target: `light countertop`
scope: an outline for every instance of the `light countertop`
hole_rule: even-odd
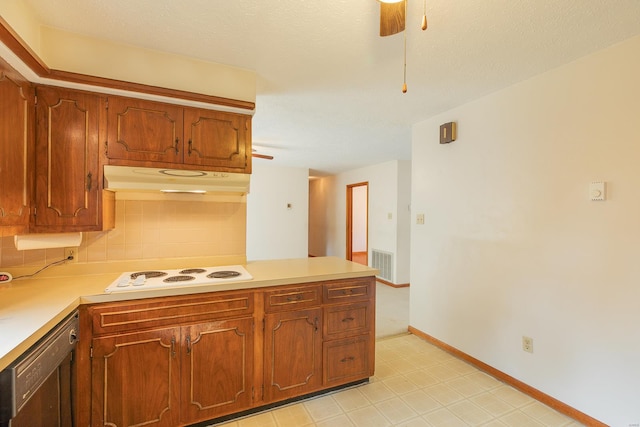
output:
[[[133,264],[129,262],[113,263],[80,264],[55,267],[33,278],[13,281],[0,287],[0,370],[5,368],[42,337],[53,327],[82,304],[139,299],[153,297],[192,294],[227,290],[248,289],[272,286],[368,276],[376,275],[377,270],[369,267],[334,257],[318,257],[312,258],[242,262],[254,280],[205,285],[177,285],[171,288],[121,292],[105,294],[103,290],[124,271],[136,271],[146,268],[186,268],[218,265],[239,264],[236,260],[223,264],[204,264],[209,260],[175,260],[172,265],[161,267],[142,262]]]

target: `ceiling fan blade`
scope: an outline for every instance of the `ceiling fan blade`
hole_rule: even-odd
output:
[[[395,3],[388,3],[380,2],[380,36],[384,37],[396,34],[405,30],[405,22],[406,0]]]
[[[270,155],[266,155],[257,153],[252,153],[252,157],[265,159],[269,160],[273,160],[274,158],[274,157]]]

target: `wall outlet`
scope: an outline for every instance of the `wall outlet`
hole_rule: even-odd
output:
[[[66,263],[77,263],[78,261],[78,255],[77,257],[78,248],[65,248],[64,251],[64,255],[65,259],[68,259]],[[72,257],[72,260],[67,258]]]
[[[533,340],[531,337],[523,336],[522,339],[522,347],[523,351],[531,353],[533,353]]]
[[[416,224],[420,225],[424,225],[425,221],[425,215],[422,213],[418,213],[416,217]]]

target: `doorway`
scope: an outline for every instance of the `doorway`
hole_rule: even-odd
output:
[[[368,182],[363,182],[359,183],[347,185],[346,191],[347,197],[347,234],[346,243],[347,241],[346,255],[347,259],[364,265],[368,265]]]

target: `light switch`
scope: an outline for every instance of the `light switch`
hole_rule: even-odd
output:
[[[391,220],[393,217],[392,213],[390,211],[387,215],[388,220]]]
[[[602,201],[606,200],[606,183],[601,181],[591,182],[589,189],[590,199],[593,201]]]

